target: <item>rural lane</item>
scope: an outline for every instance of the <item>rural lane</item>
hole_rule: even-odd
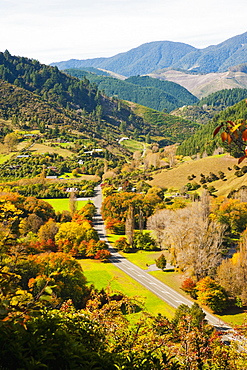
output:
[[[97,212],[94,218],[94,227],[99,235],[100,239],[104,240],[108,243],[109,249],[112,255],[110,261],[117,267],[141,284],[146,288],[152,292],[161,299],[167,303],[171,306],[175,308],[182,304],[186,304],[190,307],[193,303],[191,300],[185,297],[151,275],[144,270],[129,261],[115,250],[110,244],[107,239],[104,225],[103,220],[101,215],[102,193],[100,186],[95,187],[95,197],[90,199],[94,202],[97,209]],[[208,322],[218,328],[222,328],[222,330],[232,329],[217,317],[205,311]]]

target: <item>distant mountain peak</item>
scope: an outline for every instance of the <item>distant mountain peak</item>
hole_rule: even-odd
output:
[[[247,62],[247,32],[230,38],[216,45],[212,45],[202,49],[199,49],[187,44],[181,42],[165,41],[154,41],[143,44],[126,52],[120,53],[114,56],[107,58],[98,58],[82,60],[73,59],[66,61],[50,64],[56,66],[60,69],[94,67],[114,72],[127,77],[137,75],[142,75],[147,74],[159,69],[178,69],[186,71],[192,71],[201,73],[220,72],[224,72],[234,65],[245,63]]]

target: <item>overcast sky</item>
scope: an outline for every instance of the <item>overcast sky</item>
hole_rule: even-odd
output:
[[[8,49],[11,54],[33,58],[47,64],[57,61],[72,59],[82,59],[113,56],[118,53],[127,51],[147,42],[165,40],[183,42],[199,48],[222,42],[229,38],[247,31],[247,0],[241,0],[89,0],[0,0],[0,22],[1,26],[0,45],[0,52]]]

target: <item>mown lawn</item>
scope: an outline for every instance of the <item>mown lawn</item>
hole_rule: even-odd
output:
[[[61,212],[65,210],[69,211],[70,210],[69,203],[69,198],[60,198],[56,199],[42,199],[52,205],[56,212]],[[86,200],[80,200],[78,201],[77,202],[77,208],[79,209],[83,207],[88,201]]]
[[[163,253],[165,252],[161,251],[145,251],[141,250],[134,253],[123,253],[121,252],[122,255],[130,261],[138,266],[143,269],[148,269],[148,266],[146,265],[150,265],[155,264],[155,259],[156,259]]]
[[[181,290],[181,285],[183,281],[183,275],[178,272],[174,271],[163,271],[160,270],[156,271],[150,271],[149,273],[176,291],[188,298],[190,298],[186,293]],[[130,261],[138,266],[143,269],[148,269],[147,264],[149,265],[154,263],[154,260],[163,252],[155,252],[139,251],[135,253],[120,253]],[[244,309],[231,308],[228,311],[221,315],[217,315],[220,320],[224,321],[230,325],[233,326],[242,324],[247,321],[246,308]]]
[[[235,308],[229,309],[228,313],[227,313],[220,315],[216,315],[220,320],[224,321],[230,325],[232,326],[239,325],[240,325],[247,322],[247,315],[246,313],[247,307],[245,307],[242,309]]]
[[[145,309],[152,314],[156,314],[160,313],[170,319],[174,316],[175,310],[148,290],[124,273],[114,265],[110,263],[104,263],[92,260],[87,259],[78,260],[82,267],[85,275],[89,283],[93,284],[98,289],[109,287],[115,291],[119,291],[125,294],[130,297],[141,297],[141,300],[143,300],[145,305]]]

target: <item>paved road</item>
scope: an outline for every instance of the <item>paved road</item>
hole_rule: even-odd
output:
[[[122,256],[111,247],[107,240],[106,234],[103,221],[100,212],[102,200],[102,194],[100,186],[97,186],[95,190],[96,196],[92,199],[97,209],[97,213],[94,219],[94,226],[98,233],[101,239],[106,241],[109,245],[109,249],[112,255],[111,262],[116,266],[156,295],[171,306],[175,308],[182,304],[186,304],[186,305],[190,306],[194,303],[189,299],[180,294],[148,273],[144,270],[132,263]],[[205,311],[207,321],[216,327],[221,328],[226,331],[229,327],[218,318],[211,314]]]

